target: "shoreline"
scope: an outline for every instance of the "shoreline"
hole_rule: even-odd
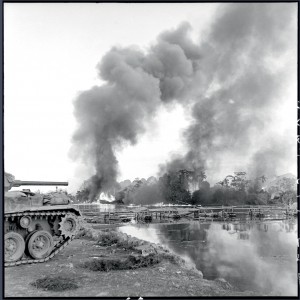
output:
[[[241,291],[234,287],[222,278],[211,280],[204,279],[202,272],[190,265],[180,257],[158,244],[147,242],[109,228],[103,230],[95,229],[90,225],[82,223],[82,228],[77,237],[59,254],[47,262],[42,264],[23,265],[5,269],[5,297],[106,297],[132,297],[209,296],[270,296],[257,293],[253,291]],[[77,286],[77,288],[58,291],[60,287],[59,281],[52,291],[50,283],[58,279],[62,282],[64,278],[69,280],[69,286]],[[47,290],[40,288],[37,283],[42,278],[46,283],[48,279]]]

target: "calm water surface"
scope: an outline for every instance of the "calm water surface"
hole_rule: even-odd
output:
[[[257,291],[263,295],[271,293],[280,296],[297,296],[297,220],[284,220],[286,221],[249,222],[245,223],[233,222],[219,222],[203,223],[196,221],[187,223],[153,224],[135,224],[123,226],[118,229],[128,234],[151,242],[160,243],[182,257],[202,271],[204,278],[213,279],[220,277],[224,278],[233,285],[243,291],[248,290]]]

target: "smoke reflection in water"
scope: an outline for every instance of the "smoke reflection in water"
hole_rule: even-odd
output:
[[[204,278],[211,279],[222,277],[241,290],[253,290],[263,295],[270,294],[278,296],[297,296],[297,226],[295,222],[291,223],[281,221],[279,222],[249,223],[205,223],[193,222],[186,224],[157,224],[120,227],[119,230],[136,237],[155,243],[160,243],[183,258],[203,272]]]

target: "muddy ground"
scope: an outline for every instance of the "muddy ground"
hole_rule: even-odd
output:
[[[152,261],[147,267],[136,266],[132,269],[113,270],[99,271],[94,271],[89,268],[96,261],[118,259],[125,261],[131,255],[137,255],[135,250],[127,249],[117,245],[109,246],[100,245],[95,238],[85,236],[76,239],[50,261],[40,264],[31,264],[5,268],[5,297],[120,297],[179,296],[246,296],[255,295],[251,292],[240,292],[235,288],[222,279],[211,281],[203,279],[202,273],[174,260],[167,258]],[[39,279],[59,279],[57,287],[49,285],[43,288],[39,286]],[[59,285],[64,279],[71,280],[72,285],[63,287]],[[145,254],[144,258],[150,257]]]

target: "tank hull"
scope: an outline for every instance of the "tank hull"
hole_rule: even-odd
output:
[[[15,180],[14,175],[4,172],[4,188],[5,192],[4,203],[4,225],[5,255],[4,262],[5,266],[14,266],[22,264],[35,263],[41,263],[50,259],[65,247],[76,235],[80,228],[81,214],[78,209],[69,205],[70,200],[67,194],[55,192],[45,195],[32,193],[28,188],[21,191],[8,191],[13,187],[25,185],[60,186],[67,186],[69,182],[37,181],[25,181]]]

